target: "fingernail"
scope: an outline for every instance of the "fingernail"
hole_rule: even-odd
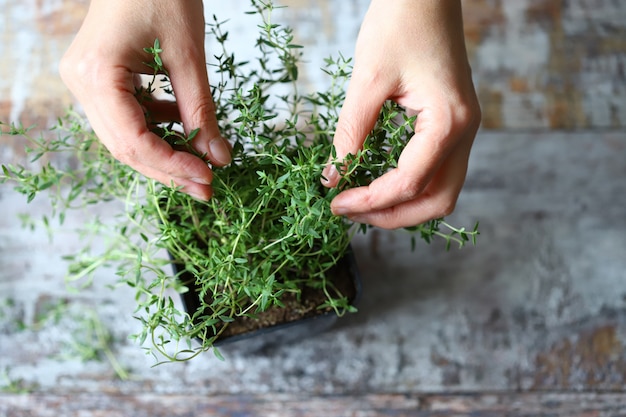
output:
[[[198,184],[207,185],[211,185],[211,182],[208,180],[204,178],[191,178],[192,181]]]
[[[199,201],[208,201],[210,197],[210,195],[202,194],[196,192],[190,191],[186,191],[187,194],[193,198]]]
[[[339,176],[336,166],[331,163],[325,167],[322,173],[323,179],[322,177],[322,182],[325,184],[330,184],[334,185],[337,182],[338,178],[338,174]]]
[[[334,215],[341,216],[349,215],[350,213],[354,213],[354,211],[350,209],[348,205],[341,202],[340,201],[338,205],[336,201],[331,202],[331,210]]]
[[[227,143],[225,139],[219,138],[210,141],[209,146],[212,162],[222,165],[228,165],[231,161],[231,157],[230,148]]]
[[[354,216],[348,216],[349,220],[355,223],[367,223],[366,217],[361,215],[356,215]]]
[[[333,207],[331,210],[334,215],[339,216],[343,216],[349,214],[350,212],[347,208],[343,207]]]

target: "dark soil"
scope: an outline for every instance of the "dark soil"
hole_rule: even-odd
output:
[[[230,337],[253,331],[320,315],[332,313],[332,308],[321,309],[317,308],[328,300],[322,289],[303,287],[299,297],[292,293],[286,293],[280,298],[285,307],[273,306],[262,312],[255,313],[254,317],[238,317],[224,329],[220,336],[220,340]],[[327,276],[334,287],[352,303],[354,302],[358,292],[355,274],[354,259],[350,256],[345,256],[333,269],[329,271]],[[191,315],[200,305],[197,289],[190,287],[190,291],[183,295],[186,309]]]

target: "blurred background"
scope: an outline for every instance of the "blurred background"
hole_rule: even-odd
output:
[[[464,0],[464,16],[468,50],[484,112],[483,127],[487,129],[548,129],[615,128],[624,127],[626,116],[626,93],[624,89],[624,6],[620,1],[578,0],[523,0],[512,2],[497,0]],[[26,1],[2,0],[1,52],[7,64],[2,66],[0,82],[0,116],[3,120],[16,119],[46,122],[64,110],[73,101],[56,74],[58,61],[80,26],[88,5],[87,0],[36,0]],[[322,57],[339,52],[351,55],[361,19],[368,5],[368,0],[285,0],[278,3],[290,6],[281,12],[285,22],[293,26],[301,44],[305,45],[309,63],[302,82],[324,83],[321,71]],[[248,8],[247,2],[219,2],[205,1],[206,13],[231,18],[233,43],[255,32],[254,24],[241,16]],[[250,47],[242,42],[238,47]]]
[[[58,256],[81,244],[69,231],[62,231],[51,244],[43,230],[32,232],[21,228],[20,212],[36,216],[50,210],[43,201],[27,205],[6,183],[0,189],[0,416],[39,415],[94,415],[99,407],[121,415],[132,408],[134,415],[283,415],[280,410],[299,410],[304,415],[410,415],[438,408],[457,416],[516,409],[537,415],[550,408],[555,416],[582,416],[581,402],[599,415],[626,415],[626,250],[626,2],[615,0],[463,0],[467,47],[483,114],[466,185],[451,223],[469,226],[480,220],[481,234],[477,247],[445,252],[436,244],[411,252],[402,231],[378,231],[355,240],[354,247],[362,269],[365,293],[358,313],[319,338],[252,354],[233,348],[222,363],[209,354],[190,363],[156,367],[127,336],[135,330],[131,291],[108,287],[116,278],[101,274],[93,287],[77,294],[68,293],[63,284],[65,265]],[[0,0],[0,57],[0,121],[48,127],[71,106],[79,106],[58,77],[58,62],[80,25],[88,7],[87,0]],[[329,82],[319,69],[328,55],[350,56],[368,0],[282,0],[277,20],[294,28],[297,42],[305,46],[300,82],[311,91]],[[206,14],[228,19],[233,47],[241,57],[249,52],[257,23],[244,16],[248,2],[204,1]],[[0,162],[24,163],[24,143],[17,138],[0,135]],[[107,337],[98,339],[94,329],[101,329]]]

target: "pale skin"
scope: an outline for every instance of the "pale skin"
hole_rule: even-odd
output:
[[[157,118],[181,120],[187,132],[200,127],[194,142],[195,148],[202,154],[206,153],[210,164],[219,166],[228,164],[231,159],[228,144],[220,135],[208,81],[204,46],[205,26],[202,1],[146,0],[135,1],[123,0],[92,0],[86,17],[75,39],[62,59],[60,70],[62,78],[81,104],[96,134],[115,157],[145,175],[168,185],[182,186],[184,191],[199,199],[205,200],[211,197],[212,172],[205,161],[189,153],[174,150],[164,141],[150,131],[144,115],[144,111],[135,97],[135,75],[152,71],[143,63],[152,60],[142,48],[152,45],[156,37],[164,47],[162,58],[171,80],[177,99],[176,106],[166,103],[157,103],[149,109]]]
[[[418,117],[415,126],[415,134],[406,146],[400,157],[397,168],[377,179],[368,186],[344,191],[333,200],[331,207],[335,214],[345,215],[355,221],[385,228],[395,228],[415,225],[450,214],[454,208],[465,179],[470,151],[480,122],[480,109],[473,84],[465,47],[460,2],[451,0],[373,0],[363,22],[356,46],[353,74],[334,139],[338,160],[349,153],[356,154],[375,122],[380,108],[386,99],[394,100]],[[329,187],[337,184],[338,174],[328,167],[325,173]],[[386,26],[380,22],[393,22]]]
[[[470,151],[480,122],[480,109],[473,85],[464,42],[460,0],[372,0],[357,40],[353,73],[334,139],[338,159],[358,151],[375,122],[382,103],[388,99],[396,101],[417,117],[414,136],[407,144],[398,161],[398,167],[377,179],[368,186],[343,191],[332,201],[331,208],[336,215],[344,215],[356,221],[391,229],[419,224],[451,213],[464,183]],[[219,133],[205,62],[203,6],[201,1],[145,0],[92,0],[87,17],[61,63],[61,77],[81,104],[95,132],[115,157],[145,175],[169,185],[173,183],[195,198],[206,200],[211,197],[212,166],[223,166],[230,162],[229,146]],[[164,47],[162,58],[169,73],[176,96],[176,103],[156,102],[147,109],[157,118],[181,120],[187,132],[201,128],[192,145],[200,152],[207,155],[206,161],[183,151],[174,150],[150,130],[144,116],[144,110],[134,98],[136,75],[150,70],[142,63],[150,59],[142,48],[151,44],[158,37]],[[339,175],[330,163],[323,174],[322,182],[330,188],[337,184]]]

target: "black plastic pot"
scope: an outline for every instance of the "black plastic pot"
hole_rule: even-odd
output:
[[[306,338],[324,331],[332,327],[339,318],[335,312],[318,310],[316,315],[295,320],[277,323],[268,327],[264,327],[248,332],[222,338],[218,338],[214,345],[219,346],[229,345],[236,342],[245,341],[245,350],[258,350],[268,346],[288,343]],[[345,278],[350,286],[352,296],[349,300],[351,305],[356,305],[361,293],[361,279],[353,252],[350,248],[346,254],[329,273],[338,274]],[[182,268],[174,263],[175,274],[181,272],[181,279],[189,287],[189,291],[181,295],[185,309],[191,316],[201,305],[198,292],[198,287],[194,285],[195,280]]]

